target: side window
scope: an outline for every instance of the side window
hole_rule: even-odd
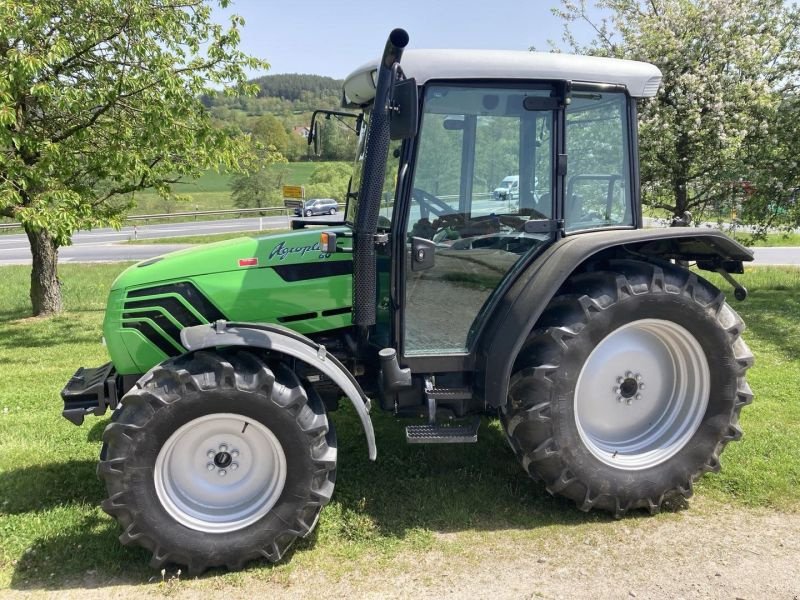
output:
[[[566,140],[568,163],[565,203],[565,222],[567,231],[633,224],[630,196],[628,134],[626,112],[626,96],[621,93],[588,93],[574,92],[566,114]]]

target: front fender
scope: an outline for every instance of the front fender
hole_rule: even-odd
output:
[[[375,460],[377,455],[374,430],[369,415],[371,400],[367,397],[354,377],[338,359],[326,351],[325,347],[304,336],[284,327],[269,324],[231,323],[224,321],[218,321],[212,325],[202,325],[187,327],[181,330],[181,342],[188,351],[224,346],[241,346],[261,348],[298,359],[326,375],[339,386],[342,391],[351,401],[358,415],[366,435],[370,460]]]
[[[499,301],[483,329],[478,351],[478,371],[482,375],[484,398],[488,406],[499,407],[506,402],[509,380],[515,359],[540,316],[563,283],[584,263],[611,253],[620,256],[635,257],[641,260],[658,259],[696,261],[700,268],[710,270],[722,269],[731,273],[741,273],[743,261],[753,261],[753,252],[718,231],[695,228],[670,228],[658,230],[617,230],[583,233],[565,237],[551,246],[528,265]]]

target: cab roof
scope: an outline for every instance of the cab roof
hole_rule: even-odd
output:
[[[495,50],[438,49],[434,50],[410,49],[404,53],[401,62],[402,69],[407,77],[416,79],[419,86],[431,80],[490,80],[494,79],[517,80],[566,80],[576,83],[590,83],[623,85],[632,97],[651,97],[655,95],[661,82],[661,72],[656,66],[643,62],[608,58],[555,53]],[[379,60],[374,60],[359,67],[346,78],[343,87],[343,106],[353,108],[367,105],[374,97]]]

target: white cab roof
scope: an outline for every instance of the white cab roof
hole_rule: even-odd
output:
[[[402,55],[401,65],[406,76],[415,78],[420,85],[432,80],[491,79],[516,79],[565,80],[576,82],[623,85],[632,97],[651,97],[656,94],[662,77],[660,70],[654,65],[642,62],[617,59],[554,53],[495,50],[421,50],[409,49]],[[374,82],[378,64],[377,59],[358,68],[347,77],[344,84],[345,106],[363,106],[373,99],[375,91]]]

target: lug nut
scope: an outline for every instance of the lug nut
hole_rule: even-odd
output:
[[[237,458],[239,455],[239,451],[237,450],[233,450],[231,451],[231,455],[233,458]]]
[[[211,459],[212,459],[215,457],[216,453],[214,450],[209,450],[207,453],[207,457]]]
[[[645,389],[645,385],[644,383],[640,383],[639,385],[639,389],[641,390]]]
[[[641,375],[637,373],[635,376],[635,380],[638,382],[641,382],[642,378],[642,376]]]
[[[238,469],[239,467],[238,463],[234,462],[229,467],[231,471],[234,471]]]
[[[632,404],[632,400],[633,399],[629,398],[626,401],[627,406]]]
[[[633,373],[629,371],[625,373],[625,378],[631,378],[633,377]]]
[[[619,394],[620,392],[620,388],[615,386],[612,390],[614,392],[612,393]]]
[[[224,477],[227,473],[228,472],[224,469],[220,469],[218,472],[218,474],[220,477]]]
[[[642,399],[642,395],[640,394],[636,394],[635,398],[637,401]]]
[[[622,384],[624,382],[624,378],[622,377],[617,377],[616,381],[618,384]]]
[[[228,448],[229,447],[225,444],[220,444],[219,449],[220,452],[227,452]]]
[[[208,463],[206,467],[208,471],[212,471],[215,469],[215,465],[212,463]]]
[[[623,400],[622,396],[618,395],[616,398],[617,402],[620,402],[620,404]]]

